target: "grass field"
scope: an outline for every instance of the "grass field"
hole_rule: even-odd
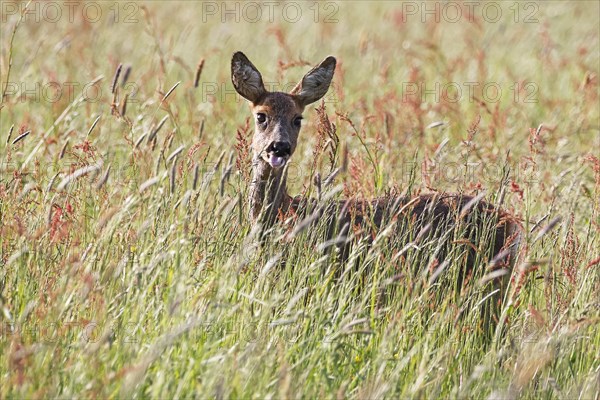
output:
[[[521,398],[600,399],[600,211],[599,2],[589,1],[430,3],[414,2],[113,2],[30,2],[1,1],[0,42],[0,398],[383,398]],[[348,168],[323,195],[369,198],[395,190],[406,194],[442,192],[481,193],[519,218],[524,234],[503,305],[501,322],[493,335],[480,334],[478,306],[485,295],[474,278],[461,287],[452,284],[461,260],[451,259],[445,276],[433,279],[435,260],[409,247],[401,254],[378,241],[369,249],[357,244],[350,258],[359,265],[335,264],[310,228],[290,239],[281,225],[258,247],[247,216],[248,146],[253,129],[247,104],[234,91],[230,78],[230,55],[241,49],[260,70],[272,90],[290,89],[310,68],[331,54],[339,59],[333,85],[322,104],[340,142],[329,141],[313,105],[306,108],[299,146],[289,167],[289,193],[315,195],[312,177],[319,172],[324,179],[342,163],[347,148]],[[485,276],[487,263],[481,259],[478,278]]]

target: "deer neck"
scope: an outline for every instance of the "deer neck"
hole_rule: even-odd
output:
[[[274,169],[267,163],[261,159],[253,159],[252,178],[250,186],[250,217],[253,223],[261,222],[265,225],[272,225],[275,221],[280,211],[285,212],[290,205],[291,199],[287,193],[286,180],[286,174],[283,168]]]

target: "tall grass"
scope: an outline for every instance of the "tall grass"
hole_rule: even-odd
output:
[[[220,16],[203,19],[203,3],[150,2],[130,8],[101,2],[104,17],[93,23],[78,14],[71,23],[65,13],[56,24],[23,16],[3,10],[0,88],[7,88],[0,110],[0,393],[2,398],[90,397],[423,398],[598,398],[600,369],[600,201],[598,74],[598,3],[538,3],[537,23],[514,23],[512,15],[498,22],[425,22],[402,13],[400,2],[338,4],[337,22],[314,21],[306,4],[301,21],[221,22]],[[313,177],[319,172],[324,182],[337,167],[342,171],[320,194],[323,200],[348,194],[371,197],[393,191],[406,194],[453,191],[486,196],[520,218],[525,233],[503,302],[501,321],[493,337],[481,333],[481,304],[488,292],[480,283],[489,264],[481,259],[475,276],[462,286],[455,283],[461,263],[461,246],[451,247],[445,266],[436,263],[436,241],[403,247],[416,237],[388,238],[384,228],[369,246],[359,241],[343,264],[319,234],[325,225],[302,230],[281,223],[261,247],[247,217],[248,146],[252,132],[247,106],[234,93],[229,79],[229,59],[235,49],[245,51],[269,80],[292,84],[328,53],[341,61],[324,110],[307,109],[299,147],[289,168],[290,192],[318,196]],[[479,82],[471,98],[426,95],[406,96],[407,82],[422,84]],[[480,89],[490,81],[500,85],[504,95],[494,103]]]

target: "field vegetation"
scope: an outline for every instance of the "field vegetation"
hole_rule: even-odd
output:
[[[2,1],[0,20],[0,398],[240,398],[522,398],[599,399],[600,383],[600,141],[598,2],[483,2],[478,5],[387,1],[254,3],[178,1],[76,3]],[[370,248],[358,242],[347,262],[339,263],[320,238],[321,227],[278,225],[260,247],[250,226],[247,202],[253,120],[245,101],[236,94],[230,79],[230,56],[240,49],[258,66],[271,90],[289,90],[310,68],[331,54],[339,59],[333,85],[323,102],[306,108],[298,149],[289,167],[289,193],[318,197],[315,174],[324,182],[338,167],[344,170],[322,188],[321,199],[405,194],[457,192],[484,196],[517,217],[524,231],[503,303],[501,317],[491,333],[482,328],[479,305],[485,300],[489,260],[479,259],[475,274],[462,285],[455,285],[462,258],[450,256],[441,275],[435,253],[416,244],[392,249],[383,238],[391,231],[383,229]]]

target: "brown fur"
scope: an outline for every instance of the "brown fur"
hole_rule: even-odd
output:
[[[410,198],[392,196],[368,200],[343,200],[320,206],[315,200],[298,197],[293,198],[287,195],[285,169],[271,167],[266,149],[274,142],[284,141],[291,146],[290,156],[295,152],[300,128],[292,123],[307,105],[319,99],[327,92],[335,67],[335,59],[331,56],[307,73],[290,94],[278,92],[267,92],[262,84],[262,77],[246,56],[239,52],[234,54],[232,61],[232,80],[238,93],[249,100],[252,112],[257,116],[253,141],[253,172],[250,190],[250,216],[253,223],[268,227],[275,223],[278,217],[294,215],[302,218],[316,213],[316,219],[327,218],[327,239],[357,231],[368,237],[375,237],[378,231],[395,221],[399,230],[408,229],[416,234],[426,228],[428,238],[440,238],[459,225],[462,238],[451,237],[454,244],[466,246],[465,268],[459,274],[460,281],[473,270],[476,254],[482,255],[482,260],[497,266],[508,267],[513,258],[520,230],[515,218],[483,200],[458,194],[426,195]],[[482,243],[480,239],[484,227],[491,228],[486,230],[492,237],[493,243]],[[351,245],[347,243],[341,247],[342,258],[347,257]],[[258,112],[268,116],[268,124],[261,124],[258,120]],[[442,260],[445,254],[438,254]]]
[[[258,128],[259,134],[253,135],[252,150],[255,155],[262,154],[271,142],[286,139],[290,141],[292,148],[292,154],[295,151],[300,128],[293,125],[293,120],[297,117],[301,117],[305,108],[299,102],[288,94],[279,92],[268,93],[261,97],[259,101],[251,104],[252,113],[265,113],[273,119],[274,123],[268,125],[266,129]]]

